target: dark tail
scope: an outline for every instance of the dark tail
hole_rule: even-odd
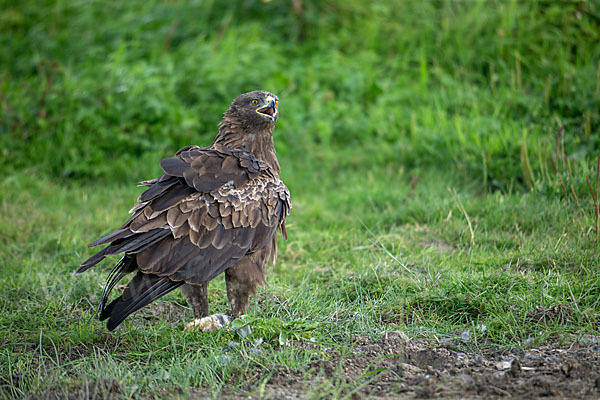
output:
[[[116,284],[126,275],[130,273],[135,271],[137,267],[136,260],[135,256],[123,256],[120,260],[114,267],[107,278],[100,303],[98,309],[97,314],[101,315],[104,309],[109,297],[110,293]]]
[[[127,274],[132,264],[134,269],[138,268],[135,263],[123,262],[123,258],[120,263],[116,265],[108,279],[99,310],[100,314],[99,319],[104,320],[108,318],[107,328],[110,332],[115,329],[129,315],[182,285],[185,282],[179,281],[180,282],[173,281],[166,277],[162,277],[151,274],[144,274],[140,272],[131,280],[122,295],[114,300],[105,307],[109,291],[124,274]]]

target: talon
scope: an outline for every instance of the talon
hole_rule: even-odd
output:
[[[223,314],[215,314],[199,319],[195,319],[195,320],[185,325],[184,330],[195,329],[200,329],[203,331],[207,331],[218,330],[223,328],[231,323],[233,319],[229,315]]]

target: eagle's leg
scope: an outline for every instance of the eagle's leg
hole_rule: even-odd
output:
[[[249,296],[255,294],[258,286],[266,282],[266,271],[265,267],[266,251],[263,250],[244,257],[236,264],[225,271],[225,278],[227,290],[227,294],[231,307],[232,316],[236,318],[244,314],[248,305]]]
[[[197,285],[187,284],[181,286],[181,291],[188,303],[193,308],[194,317],[193,321],[185,325],[184,330],[200,328],[204,331],[218,329],[230,322],[230,318],[227,316],[221,316],[221,314],[216,314],[212,316],[209,316],[209,309],[208,294],[207,290],[208,286],[208,282]]]
[[[205,317],[209,315],[208,289],[208,281],[198,285],[186,284],[181,286],[181,291],[184,297],[192,308],[194,315],[194,319],[199,319]]]

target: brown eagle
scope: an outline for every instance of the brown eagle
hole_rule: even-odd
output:
[[[254,91],[238,96],[225,113],[213,145],[209,147],[187,146],[179,150],[174,157],[163,159],[160,164],[164,172],[159,178],[141,183],[149,188],[140,195],[138,201],[130,211],[132,215],[120,228],[93,242],[88,247],[110,244],[83,263],[76,273],[84,272],[108,256],[123,253],[122,257],[108,276],[99,307],[99,320],[108,320],[107,328],[112,331],[130,314],[179,287],[193,310],[195,321],[185,327],[217,328],[230,320],[221,315],[209,317],[208,282],[225,271],[226,288],[233,319],[245,313],[249,295],[255,294],[257,286],[265,282],[267,262],[274,262],[277,254],[277,229],[287,239],[285,220],[291,208],[290,193],[280,178],[280,166],[275,153],[272,134],[278,117],[278,97],[266,91]],[[132,272],[136,274],[118,298],[107,304],[110,292],[123,277]]]

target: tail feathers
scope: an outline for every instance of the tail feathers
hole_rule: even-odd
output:
[[[114,267],[107,278],[105,286],[103,291],[102,296],[98,309],[98,314],[102,314],[105,306],[108,300],[110,293],[116,284],[126,275],[133,272],[137,269],[136,256],[123,256],[119,261]]]
[[[129,315],[185,283],[181,281],[177,282],[173,281],[168,278],[150,274],[144,274],[139,271],[129,284],[123,294],[101,310],[99,319],[104,320],[108,318],[107,329],[111,331],[115,329]],[[115,274],[116,278],[120,272]]]
[[[78,274],[83,272],[100,262],[106,257],[124,252],[131,254],[136,254],[143,250],[149,246],[158,242],[170,235],[171,231],[169,229],[157,228],[147,232],[133,234],[127,237],[121,238],[114,241],[109,245],[82,263],[80,267],[75,273]]]

